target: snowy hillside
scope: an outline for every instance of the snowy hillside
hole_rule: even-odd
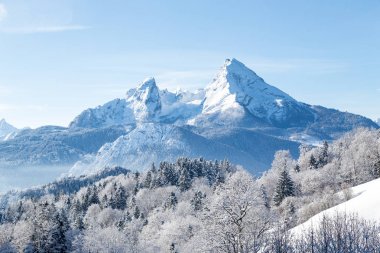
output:
[[[32,166],[45,165],[56,165],[73,164],[87,154],[97,152],[99,148],[107,142],[111,142],[127,132],[127,126],[123,127],[119,127],[115,126],[106,128],[90,129],[69,129],[61,127],[51,126],[47,126],[35,129],[27,129],[21,130],[11,139],[6,141],[0,142],[0,168],[9,167],[34,165]]]
[[[18,131],[18,129],[6,122],[5,119],[1,119],[0,122],[0,141],[10,139],[12,135],[13,134]]]
[[[150,168],[152,163],[158,164],[162,160],[173,162],[179,157],[187,157],[194,158],[203,157],[207,159],[229,159],[232,163],[242,165],[254,174],[258,175],[266,169],[270,163],[276,150],[279,149],[288,149],[292,150],[293,154],[297,155],[298,144],[249,131],[245,131],[238,129],[215,133],[209,133],[204,136],[195,133],[184,128],[172,125],[162,124],[146,123],[140,125],[135,129],[111,143],[104,145],[95,156],[88,156],[82,161],[77,163],[70,172],[72,175],[79,175],[89,173],[93,173],[106,167],[121,166],[131,170]]]
[[[312,224],[317,224],[321,221],[324,216],[333,217],[339,213],[353,214],[357,214],[361,218],[371,221],[380,222],[380,212],[377,211],[380,210],[380,200],[378,196],[380,189],[380,178],[351,188],[342,192],[338,193],[342,198],[345,195],[349,195],[350,199],[340,204],[319,213],[300,225],[291,230],[295,233],[300,233],[303,231],[308,229],[314,225]]]

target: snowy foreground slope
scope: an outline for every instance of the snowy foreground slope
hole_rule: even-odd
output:
[[[380,212],[377,210],[380,210],[380,200],[378,197],[380,190],[380,178],[372,181],[359,185],[350,189],[346,194],[349,194],[353,197],[352,198],[338,205],[323,211],[314,216],[305,222],[299,225],[291,230],[296,234],[301,233],[311,227],[317,224],[322,220],[323,216],[334,217],[337,213],[357,214],[361,218],[371,221],[380,222]],[[346,193],[341,192],[338,194],[344,194]]]

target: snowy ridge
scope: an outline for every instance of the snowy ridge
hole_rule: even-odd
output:
[[[274,127],[283,129],[298,128],[300,133],[306,130],[310,132],[302,134],[318,139],[333,139],[347,131],[360,126],[378,128],[377,124],[366,118],[359,116],[317,106],[312,106],[299,102],[284,92],[268,84],[253,71],[248,68],[242,63],[235,59],[227,59],[211,84],[204,90],[200,89],[194,92],[183,91],[173,92],[158,89],[154,78],[148,78],[135,88],[128,91],[125,99],[117,99],[93,109],[88,109],[75,118],[69,127],[88,127],[93,128],[147,122],[167,123],[179,125],[207,126],[214,127],[222,126],[259,127]]]
[[[183,123],[188,119],[193,117],[201,111],[201,104],[204,98],[204,94],[203,90],[199,90],[193,93],[187,91],[174,93],[167,90],[159,90],[154,79],[155,78],[148,78],[141,83],[137,88],[131,89],[127,92],[125,99],[116,99],[96,108],[86,110],[79,115],[71,122],[70,127],[88,127],[93,128],[102,127],[149,122],[154,122],[175,123],[177,120]]]

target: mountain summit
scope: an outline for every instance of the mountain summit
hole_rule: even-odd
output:
[[[159,91],[154,78],[148,78],[143,81],[133,92],[130,91],[127,95],[126,101],[130,104],[134,114],[136,121],[149,121],[155,118],[155,117],[161,110],[161,101]]]
[[[0,141],[3,140],[7,139],[8,136],[13,133],[17,131],[18,129],[10,124],[8,123],[7,123],[5,119],[1,119],[0,122]]]
[[[235,59],[229,60],[228,58],[214,80],[206,89],[206,95],[203,107],[202,113],[208,117],[212,116],[220,121],[235,123],[242,119],[253,116],[258,121],[281,127],[303,126],[308,122],[314,119],[312,112],[303,104],[298,102],[287,94],[279,89],[268,84],[253,71],[248,68],[242,63]]]

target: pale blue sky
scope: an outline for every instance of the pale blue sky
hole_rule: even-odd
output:
[[[318,104],[364,115],[374,119],[380,116],[380,1],[279,1],[230,1],[212,0],[170,1],[118,0],[0,0],[0,118],[4,118],[18,127],[29,126],[35,127],[47,124],[68,125],[71,119],[85,109],[104,103],[114,98],[124,96],[125,92],[147,77],[155,76],[159,87],[191,89],[207,86],[226,58],[237,58],[255,71],[269,83],[283,90],[299,100],[312,104]]]

